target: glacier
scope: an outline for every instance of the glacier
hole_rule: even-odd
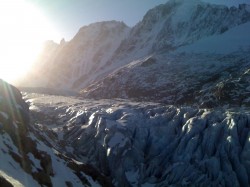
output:
[[[78,98],[35,94],[28,94],[24,96],[31,105],[31,115],[35,121],[33,127],[37,133],[58,150],[64,154],[82,162],[89,163],[106,175],[112,177],[114,186],[191,186],[248,186],[250,182],[249,160],[250,156],[250,114],[248,108],[233,108],[227,109],[223,108],[205,109],[194,107],[179,107],[147,102],[134,102],[122,99],[112,100],[79,100]]]

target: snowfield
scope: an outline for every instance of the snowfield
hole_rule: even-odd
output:
[[[233,108],[229,109],[217,108],[209,110],[192,107],[177,107],[147,102],[138,103],[127,100],[81,100],[71,97],[31,94],[26,94],[25,99],[30,102],[34,128],[37,134],[59,151],[81,162],[88,163],[92,165],[102,173],[113,178],[113,185],[118,186],[219,186],[250,186],[250,177],[250,110],[246,108]]]

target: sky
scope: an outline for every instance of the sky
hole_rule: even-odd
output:
[[[113,20],[122,21],[129,26],[132,27],[141,20],[148,10],[160,4],[165,4],[168,0],[0,0],[0,22],[1,26],[0,33],[0,49],[1,53],[0,58],[0,78],[4,79],[10,82],[27,73],[32,63],[36,60],[37,56],[41,50],[43,45],[46,40],[53,40],[58,43],[63,37],[67,41],[73,38],[81,27],[95,22]],[[222,4],[230,6],[238,6],[239,3],[245,3],[250,4],[250,0],[203,0],[211,3]]]
[[[71,39],[82,26],[92,23],[100,21],[114,20],[121,21],[125,22],[128,26],[133,26],[142,19],[146,12],[150,9],[160,4],[165,4],[168,0],[25,0],[34,5],[40,9],[53,23],[60,32],[63,37],[67,40]],[[250,0],[204,0],[211,3],[224,4],[230,6],[238,6],[239,3],[249,3],[250,5]]]

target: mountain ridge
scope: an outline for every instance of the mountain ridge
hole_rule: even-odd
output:
[[[34,64],[36,71],[31,72],[31,79],[29,76],[23,81],[22,85],[28,86],[49,87],[64,89],[73,89],[78,91],[106,77],[111,73],[135,60],[139,60],[151,55],[161,53],[168,53],[175,50],[179,47],[194,43],[200,39],[215,35],[221,35],[232,28],[247,22],[250,20],[249,6],[242,4],[239,8],[233,7],[229,8],[225,6],[208,4],[201,1],[191,1],[194,3],[186,3],[186,1],[170,1],[165,4],[161,5],[148,11],[142,20],[132,28],[127,27],[124,23],[112,21],[108,22],[90,24],[81,28],[74,38],[70,41],[66,42],[51,50],[51,46],[43,52],[48,56],[46,51],[50,51],[50,58],[42,58]],[[181,9],[186,10],[191,10],[188,16],[178,15]],[[104,33],[111,36],[98,41]],[[114,23],[113,31],[105,26]],[[97,30],[105,30],[105,32],[94,34]],[[39,75],[39,71],[44,72]],[[99,26],[99,29],[94,28]]]

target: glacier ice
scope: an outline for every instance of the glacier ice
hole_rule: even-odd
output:
[[[53,97],[44,95],[32,99],[32,103],[37,106],[43,105],[39,111],[40,115],[46,112],[46,107],[52,107],[51,115],[55,117],[53,122],[57,126],[50,126],[51,123],[44,119],[35,122],[43,125],[47,128],[42,132],[37,131],[42,135],[52,133],[57,134],[62,133],[64,144],[56,138],[48,138],[50,142],[65,154],[71,155],[77,160],[83,161],[92,165],[106,175],[111,177],[115,180],[114,184],[118,186],[145,186],[151,184],[155,186],[243,186],[248,186],[250,183],[249,179],[250,175],[249,165],[250,161],[250,114],[248,109],[238,108],[225,109],[221,108],[209,109],[201,109],[194,107],[175,107],[170,105],[166,105],[144,102],[138,103],[127,100],[79,100],[75,98],[68,99],[63,97]],[[66,145],[74,149],[67,153]]]

